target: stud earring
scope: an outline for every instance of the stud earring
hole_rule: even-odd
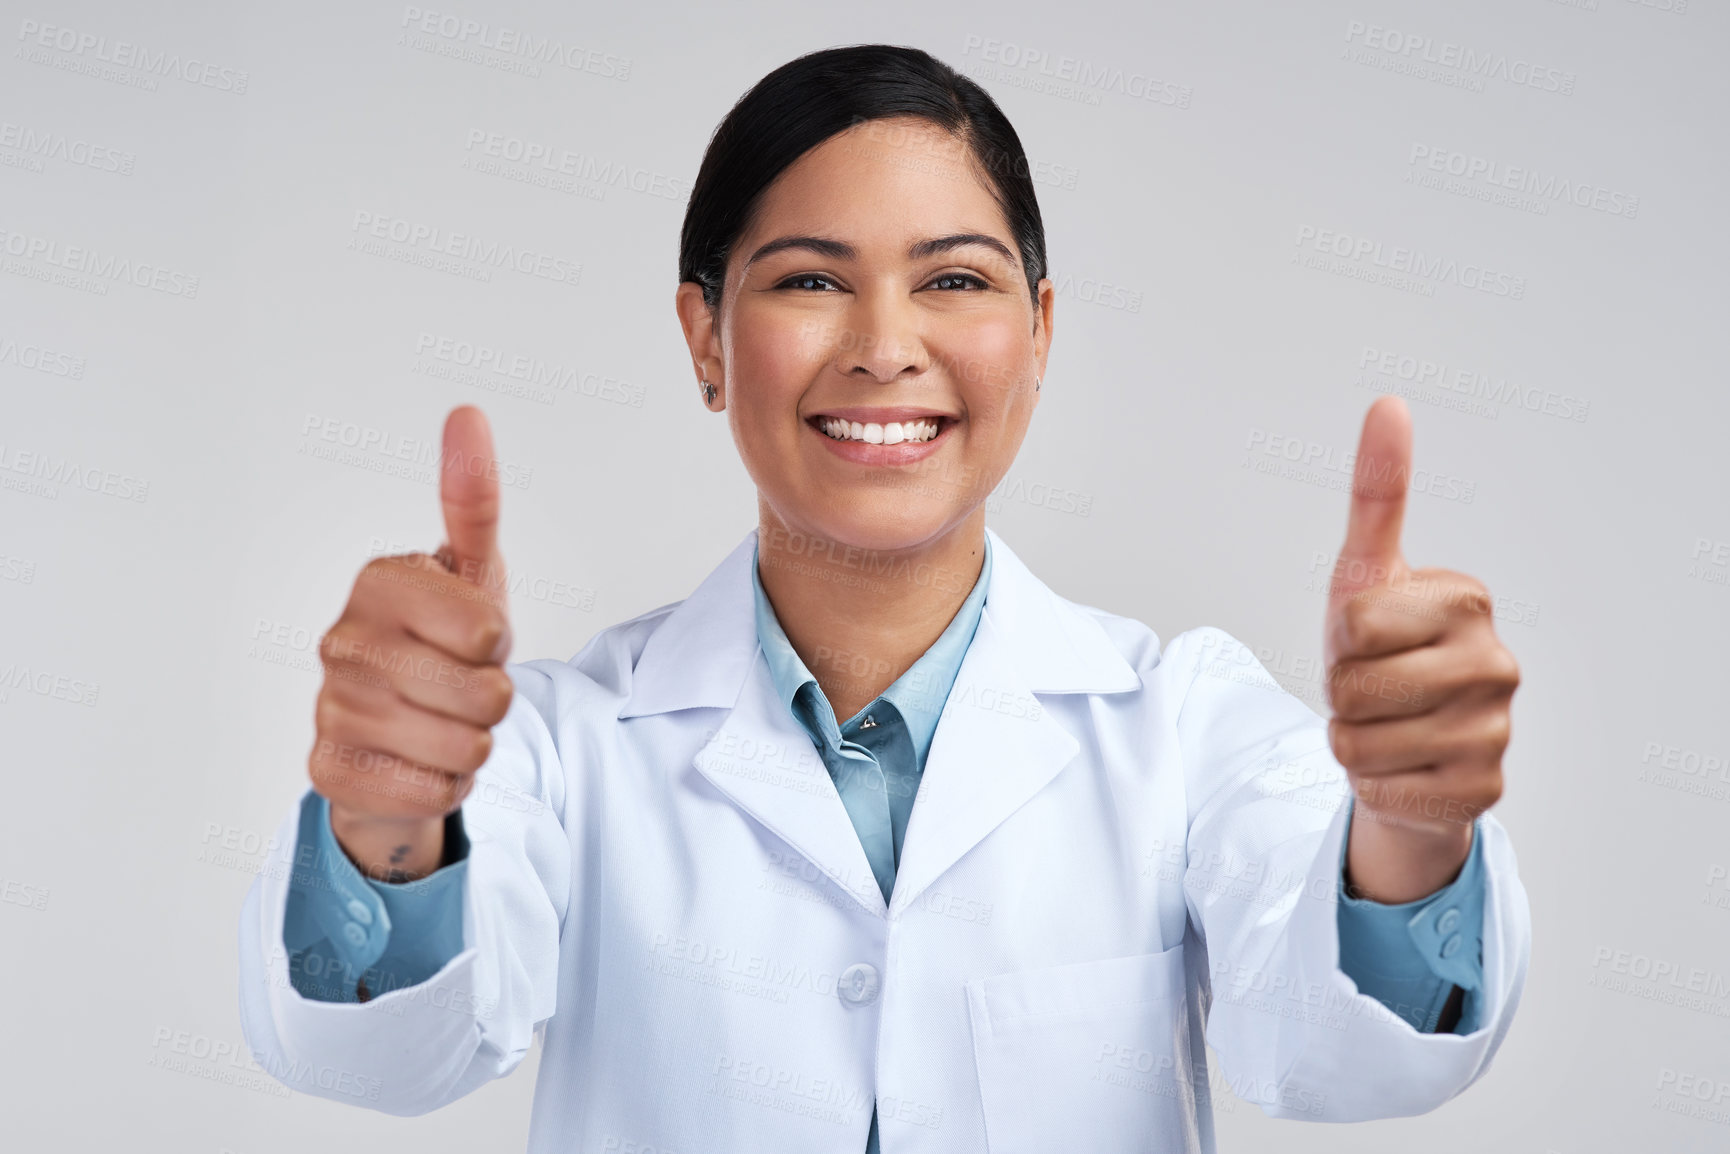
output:
[[[1042,382],[1042,377],[1036,377],[1036,392],[1040,390]]]
[[[700,381],[699,387],[704,396],[706,405],[712,406],[716,396],[716,386],[705,379]]]

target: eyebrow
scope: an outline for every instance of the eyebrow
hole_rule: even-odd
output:
[[[778,237],[759,247],[746,263],[745,268],[766,257],[785,250],[805,250],[833,259],[850,261],[858,259],[858,250],[846,242],[829,238],[803,235]],[[1014,254],[998,239],[987,234],[961,233],[917,241],[909,247],[907,254],[910,260],[920,260],[971,245],[981,245],[999,254],[1013,266],[1017,263]]]

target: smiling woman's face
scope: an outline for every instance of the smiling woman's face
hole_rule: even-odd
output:
[[[696,284],[681,284],[678,304],[694,356],[710,381],[721,383],[735,441],[769,518],[793,532],[877,551],[916,550],[964,523],[1009,469],[1028,427],[1049,347],[1054,295],[1049,279],[1040,282],[1036,309],[1009,226],[970,157],[955,138],[924,119],[898,118],[868,122],[819,144],[787,169],[766,191],[753,224],[731,250],[717,323],[712,323]]]

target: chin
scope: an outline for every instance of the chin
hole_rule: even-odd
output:
[[[876,494],[861,494],[857,500],[837,502],[799,519],[807,535],[838,546],[882,553],[891,553],[916,549],[930,542],[965,519],[968,511],[930,506],[925,502],[916,500],[910,503],[904,493],[885,492]]]

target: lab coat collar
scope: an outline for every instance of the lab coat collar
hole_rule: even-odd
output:
[[[688,708],[733,706],[758,655],[751,570],[757,531],[754,527],[686,599],[679,603],[648,640],[635,668],[631,693],[618,715],[623,718]],[[1006,635],[1007,653],[1033,693],[1112,693],[1138,688],[1140,680],[1089,613],[1059,598],[1033,574],[992,528],[985,528],[992,543],[993,566],[987,583],[985,612]]]
[[[907,670],[858,713],[875,708],[878,701],[887,702],[900,719],[912,743],[916,765],[922,767],[954,677],[975,632],[989,583],[991,543],[986,537],[981,574],[940,636]],[[748,566],[752,579],[756,630],[779,697],[796,719],[801,717],[798,695],[806,685],[816,685],[815,677],[791,645],[762,586],[757,565]],[[810,704],[815,716],[813,739],[835,749],[842,739],[840,728],[850,720],[837,717],[818,688]]]
[[[1079,752],[1080,744],[1033,695],[1037,694],[1112,693],[1138,689],[1142,682],[1089,612],[1056,596],[988,526],[993,560],[983,612],[937,726],[907,832],[891,902],[886,906],[844,807],[806,733],[781,702],[757,639],[751,569],[756,543],[755,528],[653,632],[636,663],[630,695],[618,713],[620,719],[705,706],[730,710],[692,763],[718,790],[810,860],[855,900],[880,916],[897,916],[956,861],[1048,783]]]

